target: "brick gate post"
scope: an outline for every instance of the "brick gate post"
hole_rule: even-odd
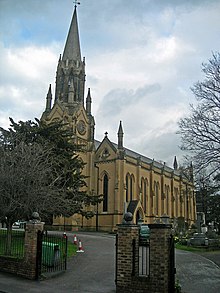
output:
[[[32,220],[28,222],[27,221],[25,232],[25,253],[24,260],[25,266],[24,268],[26,272],[25,273],[26,277],[30,279],[34,279],[36,278],[37,266],[37,246],[38,240],[37,242],[38,236],[38,231],[43,231],[44,225],[45,224],[39,221]]]
[[[117,259],[116,261],[117,265],[116,272],[116,293],[132,292],[136,292],[132,290],[132,275],[133,277],[138,268],[138,246],[139,230],[139,226],[135,225],[128,221],[124,221],[124,224],[117,225],[118,229],[117,234],[117,245],[116,250],[117,248],[116,255]],[[132,291],[129,291],[129,287],[130,289]]]
[[[170,259],[170,245],[171,229],[171,225],[167,224],[149,224],[150,232],[151,230],[150,239],[150,283],[151,291],[148,292],[157,293],[169,293],[169,281]]]
[[[119,293],[162,293],[171,293],[169,288],[170,268],[170,247],[171,225],[165,224],[149,224],[150,231],[149,248],[149,259],[144,262],[149,261],[149,274],[145,276],[139,275],[139,260],[139,249],[139,226],[125,221],[124,223],[118,226],[116,253],[116,292]]]

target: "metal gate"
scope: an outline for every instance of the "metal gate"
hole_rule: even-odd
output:
[[[47,273],[51,273],[61,271],[65,271],[67,267],[67,248],[68,242],[67,235],[65,234],[56,234],[52,232],[43,231],[39,231],[38,233],[37,254],[37,261],[36,266],[37,270],[37,274],[36,278],[38,279],[41,276],[46,274]]]
[[[175,291],[175,276],[176,272],[175,263],[175,252],[174,239],[173,235],[171,235],[169,241],[169,246],[170,244],[169,251],[169,293],[174,293]]]
[[[115,249],[115,284],[117,284],[117,280],[118,268],[118,234],[116,234]]]

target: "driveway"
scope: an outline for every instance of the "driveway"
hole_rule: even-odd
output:
[[[82,242],[84,253],[79,253],[68,262],[68,267],[66,272],[60,275],[58,275],[54,278],[42,281],[31,281],[20,278],[4,273],[0,273],[0,292],[15,293],[31,293],[35,292],[42,293],[111,293],[115,292],[114,273],[115,269],[114,265],[115,237],[107,234],[103,234],[89,233],[91,234],[78,233],[77,236]],[[73,233],[67,234],[72,241],[73,238]]]
[[[176,278],[179,279],[182,289],[184,293],[220,293],[220,270],[219,266],[209,259],[203,256],[198,254],[180,250],[176,250],[176,263],[177,273]]]
[[[77,233],[78,239],[81,239],[85,253],[79,253],[68,262],[68,270],[63,274],[59,275],[54,278],[42,281],[31,281],[0,272],[0,292],[13,293],[64,293],[115,293],[115,282],[114,284],[115,272],[114,258],[115,256],[115,237],[107,234],[95,233]],[[184,251],[176,250],[176,256],[177,278],[179,279],[184,293],[220,293],[220,269],[216,264],[200,255]],[[73,240],[73,233],[67,233],[69,239]]]

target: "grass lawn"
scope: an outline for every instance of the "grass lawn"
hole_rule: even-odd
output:
[[[12,230],[12,231],[11,252],[7,256],[19,258],[23,258],[24,254],[24,231],[18,230]],[[7,231],[5,230],[0,230],[0,255],[4,256],[5,254],[6,256],[6,249]]]
[[[68,258],[73,256],[77,253],[76,252],[78,249],[77,245],[74,245],[72,242],[68,241],[67,252],[67,256]]]
[[[44,235],[42,240],[43,244],[46,243],[53,243],[59,245],[60,253],[61,251],[61,256],[64,256],[66,251],[66,241],[61,235],[49,234],[48,235]],[[67,259],[75,254],[76,254],[77,248],[77,246],[73,244],[73,242],[69,240],[67,242]]]
[[[12,230],[12,240],[11,251],[10,255],[6,255],[9,256],[19,258],[23,258],[24,254],[24,231],[20,230]],[[0,256],[6,256],[5,251],[6,253],[6,247],[7,231],[5,230],[0,230]],[[54,236],[53,238],[50,238],[50,242],[55,243],[59,245],[61,252],[61,256],[63,252],[64,254],[65,252],[65,243],[62,238],[58,236]],[[76,254],[77,249],[78,249],[76,245],[74,245],[71,241],[67,241],[67,258],[71,257]]]
[[[199,248],[200,247],[195,247],[184,245],[182,245],[178,243],[176,243],[175,246],[176,250],[177,249],[193,252],[207,252],[207,248],[204,247],[203,249],[203,247]]]

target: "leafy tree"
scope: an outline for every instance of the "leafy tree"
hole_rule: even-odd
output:
[[[219,170],[220,158],[220,85],[220,53],[213,53],[212,57],[208,62],[202,64],[202,70],[206,78],[201,82],[199,81],[191,88],[198,102],[196,106],[191,105],[191,112],[189,116],[180,120],[179,125],[179,133],[182,139],[182,150],[189,151],[193,161],[194,161],[194,167],[198,172],[204,169],[208,170],[209,175],[215,174]]]
[[[10,119],[11,123],[10,128],[7,130],[0,128],[0,164],[1,169],[0,178],[0,218],[6,221],[8,227],[10,228],[13,222],[19,219],[29,219],[34,211],[38,211],[41,217],[46,217],[50,215],[58,216],[62,215],[67,217],[77,213],[81,213],[88,217],[92,216],[91,212],[86,212],[85,206],[94,205],[101,199],[97,196],[87,194],[85,190],[86,185],[85,178],[82,174],[84,163],[76,153],[82,149],[73,143],[73,139],[71,133],[65,125],[58,123],[47,124],[39,120],[14,123],[13,119]]]

